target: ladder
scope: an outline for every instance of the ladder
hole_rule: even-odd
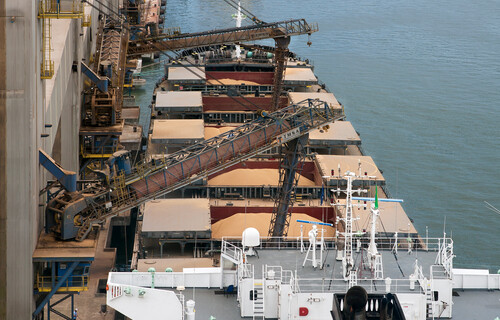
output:
[[[264,303],[264,279],[254,279],[253,282],[253,292],[254,296],[253,303],[253,319],[264,319],[265,306]]]
[[[186,309],[185,300],[185,298],[183,294],[181,293],[180,292],[177,296],[181,305],[184,311]],[[180,313],[182,314],[181,320],[184,320],[185,318],[185,312]]]
[[[379,254],[378,253],[375,257],[375,279],[383,279],[383,269],[382,256]]]
[[[41,79],[51,79],[54,74],[54,62],[51,57],[52,48],[51,47],[51,19],[42,18],[42,52],[41,75]]]
[[[424,279],[425,288],[426,304],[426,318],[429,319],[434,319],[434,310],[433,306],[434,306],[433,296],[432,285],[431,286],[432,281],[425,278]]]
[[[350,271],[349,276],[349,288],[353,288],[352,287],[357,285],[357,273],[354,269]]]

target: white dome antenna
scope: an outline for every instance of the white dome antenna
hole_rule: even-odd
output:
[[[252,256],[257,254],[253,248],[259,246],[260,244],[260,234],[259,232],[256,228],[250,227],[244,230],[242,234],[242,240],[243,250],[247,256]],[[249,249],[245,251],[246,247],[247,248]]]

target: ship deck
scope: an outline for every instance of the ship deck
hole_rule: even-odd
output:
[[[323,259],[325,262],[323,269],[317,268],[313,268],[309,261],[302,267],[304,259],[306,256],[308,243],[305,241],[306,250],[303,254],[298,250],[262,250],[258,251],[258,257],[250,257],[248,262],[255,266],[256,274],[256,278],[262,277],[262,267],[265,265],[279,266],[297,273],[300,288],[302,292],[313,290],[317,292],[320,285],[323,291],[346,292],[347,283],[343,281],[342,268],[342,262],[335,259],[338,250],[330,249],[323,253]],[[407,250],[400,250],[398,254],[395,254],[389,250],[379,250],[383,258],[384,278],[390,277],[393,281],[393,292],[405,291],[409,290],[408,281],[397,283],[398,279],[406,278],[413,272],[415,262],[418,258],[418,263],[423,266],[423,272],[426,277],[429,277],[429,268],[434,263],[437,252],[413,251],[409,254]],[[359,253],[354,252],[353,255],[354,262],[358,271],[358,283],[364,287],[370,287],[372,292],[385,292],[385,287],[384,280],[370,280],[373,276],[370,270],[366,269],[361,266],[361,261],[366,257],[366,253],[360,251]],[[316,250],[316,255],[319,259],[319,250]]]
[[[454,296],[453,313],[452,320],[484,320],[489,319],[493,320],[500,315],[499,307],[500,291],[496,290],[494,291],[476,290],[462,291],[458,290],[458,296]],[[208,317],[213,316],[218,320],[248,319],[240,316],[240,311],[236,295],[215,294],[221,290],[207,289],[200,289],[187,289],[183,292],[186,301],[192,299],[196,301],[196,312],[198,316]]]
[[[262,278],[263,265],[282,266],[284,270],[292,268],[294,273],[296,271],[301,292],[336,292],[345,293],[348,283],[343,280],[341,272],[342,268],[341,262],[335,260],[336,250],[332,249],[328,251],[324,257],[326,261],[324,269],[312,268],[310,261],[302,268],[302,264],[306,253],[296,249],[272,249],[262,248],[261,250],[257,249],[258,255],[249,258],[248,262],[254,265],[255,279]],[[419,288],[417,283],[415,291],[410,290],[408,276],[414,271],[414,264],[417,259],[422,267],[425,276],[429,277],[430,266],[434,264],[437,253],[436,251],[416,250],[409,251],[401,249],[396,255],[390,250],[380,250],[384,263],[384,278],[389,277],[393,279],[391,287],[391,293],[418,292]],[[500,297],[500,290],[454,290],[453,319],[463,320],[468,319],[493,319],[500,315],[499,303]],[[196,302],[196,313],[204,317],[214,316],[217,320],[242,319],[236,294],[225,295],[223,290],[216,288],[186,288],[182,292],[186,301],[191,299]],[[369,270],[358,273],[358,284],[366,288],[368,292],[379,293],[386,293],[385,280],[363,280],[364,276],[371,277]],[[358,264],[361,259],[361,253],[354,253],[354,259]],[[396,280],[405,278],[407,280]]]

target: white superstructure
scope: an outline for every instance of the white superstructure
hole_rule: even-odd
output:
[[[285,244],[263,238],[258,241],[252,238],[253,248],[258,254],[247,255],[241,240],[222,240],[219,266],[210,268],[186,268],[181,272],[151,272],[109,273],[107,300],[109,306],[134,319],[160,319],[169,314],[168,319],[195,319],[191,306],[179,307],[187,295],[196,302],[196,317],[207,320],[211,315],[218,319],[232,319],[236,316],[241,317],[284,319],[331,319],[331,311],[342,310],[347,302],[343,295],[353,286],[352,277],[345,277],[346,271],[356,276],[356,285],[364,288],[368,294],[367,312],[381,312],[384,298],[399,303],[406,319],[419,320],[438,318],[452,318],[454,306],[452,291],[456,289],[500,290],[500,274],[490,274],[487,270],[453,269],[453,241],[447,237],[423,239],[412,241],[401,239],[397,242],[391,237],[377,237],[373,221],[379,213],[376,205],[372,207],[372,229],[369,237],[359,236],[360,250],[350,250],[345,246],[338,249],[334,237],[317,239],[318,230],[314,227],[308,236],[310,247],[315,247],[320,240],[325,249],[325,256],[312,256],[313,264],[302,264],[305,255],[315,253],[311,249],[306,253],[302,248],[304,240],[302,236]],[[229,316],[229,311],[215,308],[228,299],[227,295],[238,302],[233,305],[233,313]],[[348,183],[347,190],[352,190],[352,175],[346,175]],[[342,251],[343,262],[336,262],[337,251]],[[394,247],[405,248],[396,254]],[[383,268],[383,278],[377,268]],[[202,301],[209,301],[208,305],[203,305]],[[346,268],[347,260],[352,263]],[[377,267],[377,262],[385,264]]]

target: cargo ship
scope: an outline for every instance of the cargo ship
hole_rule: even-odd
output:
[[[440,238],[421,237],[402,208],[403,199],[392,199],[381,171],[361,147],[361,139],[351,123],[345,119],[344,107],[317,77],[310,62],[287,51],[279,108],[289,112],[318,103],[330,109],[333,121],[325,123],[309,132],[300,148],[275,146],[199,180],[194,179],[190,185],[146,203],[140,210],[136,234],[136,249],[131,264],[132,272],[113,272],[108,275],[107,305],[132,319],[158,319],[165,315],[170,319],[238,319],[242,318],[265,319],[494,319],[500,312],[498,306],[500,276],[485,270],[459,269],[453,267],[453,241],[445,234]],[[165,77],[156,84],[145,161],[153,163],[196,147],[202,141],[230,139],[239,133],[234,129],[279,116],[272,108],[277,64],[272,46],[226,44],[185,50],[165,64]],[[286,232],[275,238],[278,200],[286,185],[284,163],[296,165],[290,196]],[[472,299],[478,306],[469,308]]]

